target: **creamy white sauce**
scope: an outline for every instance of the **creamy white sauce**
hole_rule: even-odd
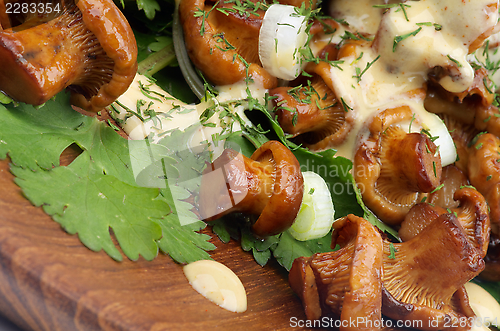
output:
[[[500,319],[500,305],[487,291],[480,286],[474,283],[468,282],[465,286],[469,299],[469,303],[477,317],[476,321],[471,330],[474,331],[490,331],[489,326],[499,327]]]
[[[211,116],[209,120],[203,124],[199,121],[202,113],[215,102],[220,104],[240,100],[245,100],[248,94],[247,88],[253,97],[263,101],[266,90],[256,84],[247,85],[243,82],[228,86],[222,86],[218,87],[219,96],[214,100],[204,101],[195,105],[188,105],[174,98],[155,84],[151,84],[148,78],[138,74],[125,94],[119,97],[114,107],[119,113],[114,116],[125,122],[120,125],[132,140],[139,140],[149,138],[151,142],[155,143],[174,129],[184,130],[189,127],[197,126],[187,141],[186,149],[194,149],[201,145],[208,145],[212,153],[212,159],[216,158],[224,150],[224,142],[215,138],[219,135],[241,130],[240,122],[226,116],[221,118],[218,114]],[[153,109],[157,114],[154,120],[141,113],[145,120],[141,120],[138,116],[131,116],[130,110],[137,113],[137,100],[144,100],[146,104],[140,109]],[[237,115],[245,125],[253,125],[244,113],[246,102],[239,102],[239,104],[231,107],[232,113]],[[152,92],[144,94],[140,87],[141,83],[147,89]]]
[[[370,47],[363,47],[359,46],[356,54],[343,59],[344,63],[336,67],[331,67],[331,74],[335,92],[338,98],[342,98],[351,109],[348,110],[355,119],[354,126],[346,141],[341,146],[337,146],[337,155],[352,159],[358,144],[366,135],[366,124],[376,114],[384,110],[408,105],[415,117],[414,121],[405,121],[399,125],[409,132],[418,132],[423,128],[431,131],[432,135],[440,137],[434,142],[438,145],[453,145],[451,137],[441,120],[434,114],[427,112],[423,106],[423,100],[417,96],[413,98],[408,96],[412,92],[422,87],[425,81],[423,76],[404,73],[393,74],[387,71],[381,56],[377,61],[378,54]],[[448,164],[456,161],[456,152],[452,149],[449,155],[442,155],[443,164]],[[359,76],[368,65],[369,67],[359,78]]]
[[[468,57],[468,61],[486,65],[490,64],[489,65],[493,68],[488,69],[488,74],[490,79],[495,85],[497,93],[499,91],[500,83],[500,70],[492,69],[500,66],[500,33],[497,33],[488,38],[489,43],[487,45],[489,46],[486,50],[486,44]]]
[[[196,291],[214,303],[227,310],[240,313],[246,311],[247,307],[247,299],[245,289],[241,281],[235,273],[226,266],[218,262],[211,260],[201,260],[186,265],[183,268],[184,273],[190,284]]]
[[[393,8],[383,16],[375,44],[381,56],[381,60],[387,65],[387,69],[394,73],[400,73],[425,76],[429,68],[439,66],[451,68],[451,73],[440,81],[441,85],[450,92],[462,92],[470,86],[474,77],[474,72],[467,60],[469,46],[483,33],[496,25],[498,14],[491,14],[486,10],[487,6],[496,3],[496,1],[484,0],[450,1],[423,0],[405,2],[406,17],[403,11]],[[395,46],[395,38],[408,36],[400,40]]]
[[[409,1],[387,10],[383,15],[379,13],[379,8],[373,8],[373,4],[381,4],[381,2],[363,0],[364,7],[357,1],[332,1],[330,11],[338,18],[342,18],[354,26],[357,30],[375,34],[373,46],[358,46],[355,54],[343,59],[344,63],[331,68],[330,76],[333,82],[335,95],[349,106],[355,119],[354,127],[347,139],[341,146],[336,146],[337,154],[352,159],[357,145],[366,135],[366,124],[376,114],[387,109],[404,106],[408,106],[414,114],[416,120],[412,122],[412,131],[418,131],[422,128],[431,129],[431,134],[440,138],[434,142],[438,145],[453,146],[450,135],[437,116],[426,111],[421,98],[408,96],[425,85],[429,70],[439,65],[448,69],[449,75],[440,80],[440,84],[446,89],[452,92],[460,92],[465,90],[473,83],[474,71],[467,60],[469,46],[483,33],[495,25],[498,18],[498,13],[491,13],[486,6],[497,3],[491,0],[470,0],[466,1],[434,0]],[[455,151],[442,156],[443,165],[454,162],[456,158]],[[402,126],[409,125],[401,122]]]
[[[337,0],[333,1],[330,1],[329,10],[330,15],[335,18],[342,19],[347,22],[352,30],[373,35],[377,32],[384,9],[373,7],[376,5],[385,5],[389,3],[394,3],[397,1],[377,0]]]

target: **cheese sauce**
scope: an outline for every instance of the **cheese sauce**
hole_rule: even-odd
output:
[[[382,16],[384,9],[375,7],[386,5],[390,3],[396,3],[399,1],[375,0],[359,0],[355,1],[351,0],[336,0],[330,2],[329,9],[330,15],[335,18],[344,20],[349,24],[352,29],[363,33],[367,33],[373,35],[377,32]]]

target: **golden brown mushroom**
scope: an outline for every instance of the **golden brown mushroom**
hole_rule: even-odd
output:
[[[233,7],[233,3],[218,2],[214,4],[204,0],[182,0],[179,6],[179,15],[183,28],[186,47],[190,58],[194,65],[200,69],[208,80],[217,85],[224,85],[236,83],[249,78],[260,83],[265,88],[271,88],[277,86],[277,79],[269,74],[261,65],[258,55],[258,38],[264,12],[261,8],[255,13],[242,14],[238,11],[227,10],[223,13],[217,9],[211,10],[215,6],[219,8]]]
[[[134,78],[137,68],[137,47],[133,33],[124,16],[111,0],[65,0],[60,3],[60,12],[27,14],[21,24],[0,31],[0,58],[2,62],[0,69],[0,89],[16,100],[36,105],[42,104],[65,88],[69,89],[73,96],[72,102],[88,111],[97,111],[107,106],[126,90]]]
[[[286,133],[291,135],[296,143],[304,146],[312,150],[322,150],[340,145],[346,138],[352,127],[354,120],[352,116],[348,116],[342,105],[336,98],[334,93],[325,83],[321,77],[316,75],[312,80],[311,84],[306,86],[301,85],[295,88],[285,87],[279,87],[269,91],[276,113],[277,121]]]
[[[467,325],[454,324],[454,322],[474,317],[472,310],[468,304],[463,285],[476,276],[484,269],[484,262],[478,249],[471,244],[454,214],[448,213],[440,216],[414,238],[406,242],[392,244],[384,241],[383,280],[383,300],[382,311],[384,315],[394,319],[420,321],[421,325],[417,329],[428,330],[442,330],[446,329],[467,330],[471,327]]]
[[[409,107],[404,106],[398,108],[388,109],[375,116],[368,126],[369,137],[360,143],[356,151],[353,162],[353,175],[361,191],[365,203],[383,221],[390,224],[399,224],[413,205],[421,201],[426,194],[421,192],[430,192],[439,186],[442,168],[439,154],[435,145],[425,133],[408,133],[396,124],[405,120],[410,121],[413,116]]]
[[[492,232],[498,235],[500,231],[500,139],[489,132],[479,135],[470,148],[468,167],[469,179],[472,185],[480,192],[484,195],[489,206],[491,226]]]
[[[488,212],[488,207],[485,198],[476,189],[468,187],[463,187],[455,191],[453,198],[460,204],[455,208],[443,208],[439,206],[427,203],[420,203],[412,207],[402,223],[399,231],[400,237],[403,241],[408,241],[414,238],[438,217],[447,213],[453,213],[456,217],[469,241],[480,253],[481,257],[485,257],[488,246],[490,231],[490,222]]]
[[[349,215],[333,223],[335,228],[332,246],[339,245],[340,249],[333,252],[315,254],[309,258],[299,258],[295,260],[289,274],[289,281],[292,288],[302,300],[308,319],[318,319],[322,316],[327,316],[332,313],[349,323],[341,323],[340,330],[377,330],[381,323],[381,293],[382,239],[378,231],[368,221],[353,215]],[[354,325],[348,321],[357,321],[361,318],[367,322]]]
[[[463,285],[482,271],[484,267],[481,249],[471,243],[455,215],[450,212],[439,216],[413,239],[402,243],[392,243],[382,238],[376,228],[364,219],[350,215],[334,223],[332,248],[338,244],[339,250],[296,259],[289,274],[289,281],[292,288],[302,300],[308,320],[333,315],[342,320],[366,321],[353,325],[355,330],[380,330],[380,308],[383,315],[398,320],[413,321],[412,328],[424,330],[441,330],[446,329],[467,330],[469,325],[459,325],[458,329],[454,323],[461,319],[468,321],[475,316],[468,303],[467,296]],[[348,330],[351,325],[340,324],[342,330]]]
[[[233,212],[240,212],[250,214],[258,217],[251,229],[258,237],[264,237],[281,233],[292,225],[297,215],[302,201],[303,191],[303,179],[298,161],[289,149],[277,141],[270,141],[265,143],[260,147],[248,158],[231,149],[226,149],[206,170],[202,179],[200,191],[200,213],[203,219],[211,221]],[[222,175],[218,177],[210,174],[218,172]]]

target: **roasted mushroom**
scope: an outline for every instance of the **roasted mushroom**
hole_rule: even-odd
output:
[[[353,172],[354,177],[361,191],[365,203],[383,221],[390,224],[400,224],[411,207],[422,200],[426,193],[430,192],[439,186],[442,168],[440,156],[435,145],[425,133],[408,133],[396,124],[406,120],[411,120],[412,114],[410,109],[405,106],[397,108],[388,109],[376,115],[368,126],[368,138],[359,144],[354,157]]]
[[[484,195],[489,206],[490,211],[491,231],[498,235],[500,230],[500,139],[489,132],[479,135],[473,142],[473,144],[470,148],[468,167],[469,180],[474,187]]]
[[[231,149],[224,150],[223,154],[207,167],[202,178],[200,193],[200,213],[202,218],[208,221],[212,221],[232,212],[241,212],[259,217],[252,226],[252,230],[258,237],[264,237],[281,233],[292,225],[298,213],[303,198],[303,179],[298,161],[289,149],[277,141],[270,141],[265,143],[260,147],[248,158]]]
[[[353,329],[380,330],[381,324],[376,322],[381,318],[380,312],[390,318],[406,321],[414,321],[412,328],[424,330],[441,330],[455,327],[455,323],[461,319],[468,321],[475,316],[469,305],[463,285],[478,274],[484,267],[481,250],[472,244],[454,214],[448,213],[439,216],[413,239],[402,243],[392,243],[381,237],[377,229],[365,219],[350,215],[334,223],[332,249],[336,244],[340,248],[332,252],[314,254],[310,257],[302,257],[295,260],[289,274],[289,281],[292,288],[302,300],[307,318],[312,319],[333,315],[343,321],[347,320],[364,321],[355,325]],[[349,330],[350,323],[339,323],[341,330]],[[466,330],[470,328],[467,323],[457,330]]]
[[[380,326],[381,314],[381,294],[382,240],[380,234],[368,221],[353,215],[349,215],[334,223],[334,237],[332,241],[332,247],[338,244],[341,248],[333,252],[315,254],[308,258],[302,257],[295,260],[289,274],[289,281],[292,288],[302,300],[308,319],[318,319],[322,316],[327,316],[333,313],[343,321],[356,321],[360,319],[366,320],[365,324],[357,323],[354,327],[347,323],[341,323],[340,330],[377,330],[376,325]]]
[[[352,116],[346,116],[346,112],[343,108],[341,103],[337,101],[333,92],[326,84],[322,78],[316,75],[312,80],[310,85],[292,88],[288,87],[279,87],[269,91],[276,113],[277,121],[286,133],[291,135],[296,143],[304,146],[312,150],[322,150],[340,145],[345,139],[351,129],[353,120]]]
[[[453,197],[460,205],[455,208],[444,208],[428,203],[420,203],[412,207],[402,223],[399,231],[400,237],[404,242],[413,239],[438,217],[447,213],[453,213],[456,217],[471,244],[480,252],[481,257],[485,257],[488,246],[490,229],[490,222],[488,212],[488,207],[485,199],[476,189],[468,187],[462,187],[455,192]]]
[[[2,62],[0,69],[0,89],[16,100],[35,105],[42,104],[66,87],[72,92],[72,102],[88,111],[98,111],[109,105],[128,88],[133,79],[137,69],[137,47],[133,33],[124,16],[111,0],[65,0],[60,3],[61,12],[27,14],[21,24],[0,31],[0,58]]]
[[[484,269],[484,261],[479,250],[471,244],[454,214],[448,213],[440,216],[436,219],[414,238],[406,242],[392,244],[384,241],[383,272],[383,301],[382,310],[383,314],[391,318],[401,320],[417,320],[422,322],[419,329],[428,330],[442,330],[446,329],[465,330],[470,329],[470,324],[456,326],[457,321],[471,318],[475,316],[468,303],[463,285],[476,276]]]
[[[203,0],[182,0],[179,6],[179,15],[183,28],[186,47],[190,58],[194,65],[200,69],[208,80],[217,85],[225,85],[239,82],[248,79],[258,82],[265,88],[271,88],[277,86],[277,79],[269,74],[261,65],[258,55],[258,38],[264,12],[261,8],[255,13],[250,13],[246,16],[238,11],[222,9],[235,5],[233,3],[225,2],[210,3]],[[211,10],[214,6],[222,10]]]

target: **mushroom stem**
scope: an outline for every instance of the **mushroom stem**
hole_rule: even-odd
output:
[[[256,51],[258,43],[258,33],[262,20],[263,12],[257,15],[252,14],[249,18],[233,13],[226,15],[217,10],[212,10],[212,5],[204,0],[182,0],[179,5],[179,17],[183,27],[186,49],[194,65],[201,70],[210,81],[217,85],[224,85],[236,83],[249,78],[259,83],[265,88],[272,88],[277,86],[277,80],[261,67]],[[231,6],[235,4],[224,4],[222,2],[215,5],[220,7]],[[240,25],[244,25],[245,29],[234,29]],[[236,44],[241,45],[243,49],[238,49]],[[247,55],[247,51],[255,55]]]

